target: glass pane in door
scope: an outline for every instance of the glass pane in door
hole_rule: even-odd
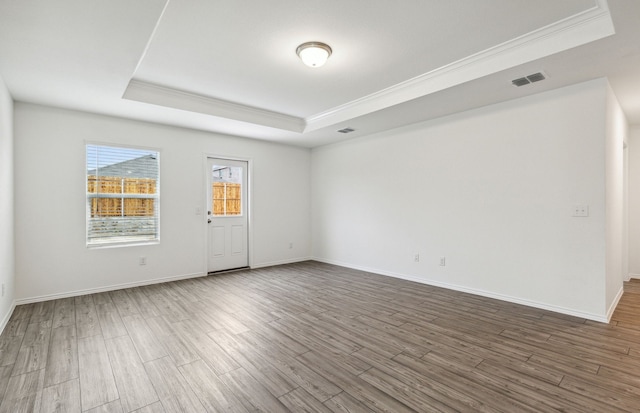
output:
[[[242,209],[242,167],[238,167],[222,165],[214,165],[212,168],[212,203],[214,216],[241,216],[243,212]]]

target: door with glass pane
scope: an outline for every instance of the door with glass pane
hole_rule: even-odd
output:
[[[247,174],[248,166],[246,161],[242,161],[214,158],[208,158],[208,187],[207,191],[208,207],[207,227],[208,231],[208,272],[213,272],[245,267],[248,267],[248,233]]]

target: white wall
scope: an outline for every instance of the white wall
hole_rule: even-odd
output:
[[[610,86],[607,83],[606,134],[606,216],[606,278],[605,282],[606,290],[606,299],[605,306],[608,316],[612,315],[623,291],[623,286],[625,259],[624,249],[625,245],[624,216],[625,209],[624,202],[624,143],[627,139],[628,127],[626,118]]]
[[[640,278],[640,125],[630,129],[628,141],[629,175],[629,181],[628,185],[629,189],[629,197],[628,217],[629,223],[628,227],[629,245],[629,276],[633,278]]]
[[[2,78],[0,76],[0,284],[5,285],[5,293],[0,298],[0,333],[4,327],[13,309],[15,272],[14,249],[14,193],[13,168],[14,152],[13,147],[14,143],[13,134],[13,101]]]
[[[22,302],[157,280],[172,277],[183,277],[205,273],[205,216],[195,214],[196,206],[205,209],[204,154],[251,159],[252,169],[252,226],[251,265],[255,267],[307,259],[310,254],[310,193],[309,186],[310,150],[250,140],[22,103],[15,103],[15,155],[16,297]],[[161,150],[161,243],[157,245],[96,249],[86,249],[85,241],[85,140],[157,148]],[[147,256],[147,266],[138,265],[139,256]],[[288,249],[291,241],[295,248]]]
[[[605,138],[608,83],[604,78],[592,81],[383,133],[362,139],[314,149],[312,153],[312,237],[313,255],[316,259],[522,303],[606,322],[606,289]],[[575,204],[589,205],[589,218],[571,217]],[[439,257],[446,257],[446,266],[439,266]],[[420,254],[420,262],[414,262],[414,254]]]

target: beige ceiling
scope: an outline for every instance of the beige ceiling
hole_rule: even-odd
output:
[[[15,100],[45,104],[310,147],[334,142],[607,75],[632,123],[640,123],[640,3],[632,0],[542,0],[534,3],[527,0],[409,0],[392,3],[387,0],[312,1],[300,0],[255,1],[175,0],[0,0],[0,72]],[[297,45],[311,40],[329,43],[334,52],[325,67],[313,69],[303,65],[294,53]],[[519,89],[510,85],[511,79],[543,70],[549,79]],[[356,132],[345,136],[336,130],[351,126]]]

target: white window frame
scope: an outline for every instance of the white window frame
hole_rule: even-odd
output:
[[[161,166],[161,153],[160,149],[140,146],[135,146],[123,144],[85,141],[85,163],[84,167],[85,173],[84,185],[86,194],[85,201],[86,208],[85,227],[86,244],[87,248],[108,248],[160,244],[160,239],[161,217],[160,218]],[[155,153],[157,164],[157,178],[154,194],[103,193],[105,194],[91,193],[88,190],[89,166],[88,151],[90,146],[103,147],[128,150],[137,150]],[[90,238],[91,200],[96,198],[138,199],[154,199],[155,237],[143,239],[132,239],[133,237],[124,235],[121,237],[111,237],[110,239],[101,241],[95,241]]]

